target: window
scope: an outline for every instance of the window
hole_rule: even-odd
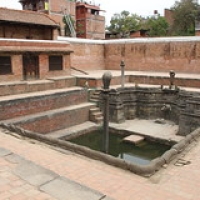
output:
[[[0,56],[0,75],[9,74],[13,73],[12,72],[11,61],[11,57],[9,56]]]
[[[49,70],[51,71],[58,70],[62,70],[63,68],[63,61],[62,56],[49,56]]]

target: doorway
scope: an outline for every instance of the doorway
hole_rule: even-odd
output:
[[[39,79],[39,56],[32,53],[27,53],[23,55],[23,76],[24,80],[32,80]]]

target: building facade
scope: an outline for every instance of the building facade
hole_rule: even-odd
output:
[[[100,15],[100,7],[96,5],[92,5],[84,1],[59,0],[22,0],[18,1],[22,4],[22,10],[29,10],[46,13],[54,20],[59,24],[60,28],[60,35],[63,36],[66,34],[66,23],[69,28],[71,32],[71,37],[76,37],[92,39],[105,39],[105,17]]]
[[[57,23],[46,15],[41,13],[36,13],[32,11],[25,11],[8,9],[4,8],[0,8],[0,38],[6,38],[27,39],[48,40],[53,40],[57,38],[58,34],[59,27]]]
[[[91,5],[84,2],[77,2],[76,5],[76,23],[77,37],[81,38],[94,39],[105,39],[105,17],[100,15],[101,10],[99,5]]]
[[[69,44],[56,41],[33,40],[11,39],[0,39],[0,82],[3,81],[27,80],[44,79],[54,76],[61,76],[70,74],[70,53],[72,52],[71,48]]]

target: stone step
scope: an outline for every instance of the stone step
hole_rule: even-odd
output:
[[[84,122],[84,123],[69,127],[69,128],[64,129],[52,132],[47,134],[47,136],[58,139],[65,139],[70,136],[74,135],[83,134],[86,132],[89,132],[93,130],[96,130],[97,126],[96,124],[90,121],[88,121]]]
[[[90,118],[89,116],[90,121],[94,122],[98,124],[100,124],[102,122],[103,118],[102,113],[99,107],[92,107],[90,110]]]
[[[95,122],[99,121],[102,117],[103,119],[102,114],[101,112],[98,113],[90,114],[90,118],[89,116],[90,121]],[[98,120],[97,121],[97,119],[98,119]]]
[[[31,93],[14,95],[0,97],[0,120],[10,119],[11,118],[32,114],[39,112],[45,111],[77,104],[84,103],[82,102],[87,102],[87,91],[80,87],[70,87],[72,88],[67,88],[54,90],[50,90]]]
[[[91,116],[95,117],[94,118],[102,116],[102,112],[98,111],[99,112],[91,113]]]
[[[103,116],[98,116],[100,117],[96,117],[95,122],[95,123],[100,124],[103,122]]]
[[[0,121],[0,123],[11,124],[13,124],[27,130],[44,134],[54,131],[67,128],[76,125],[89,121],[89,109],[95,104],[89,103],[80,103],[82,104],[64,107],[58,109],[50,110],[30,115],[18,117],[12,119]]]
[[[91,114],[96,112],[100,112],[100,108],[95,106],[96,107],[92,107],[90,110]]]
[[[55,85],[55,88],[60,89],[58,88],[63,88],[76,86],[76,78],[73,76],[59,76],[57,77],[53,77],[46,79],[52,81],[53,81]]]
[[[23,81],[11,81],[1,82],[0,85],[0,96],[11,95],[28,93],[40,91],[43,91],[55,89],[59,89],[63,88],[76,86],[76,77],[72,76],[66,76],[62,77],[56,77],[50,78],[46,80],[41,80]]]
[[[89,99],[91,102],[95,102],[98,103],[99,102],[99,98],[101,91],[99,90],[91,90],[89,94]]]

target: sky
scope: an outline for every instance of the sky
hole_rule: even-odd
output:
[[[95,4],[100,4],[101,9],[107,11],[102,15],[105,15],[106,21],[106,25],[109,25],[110,20],[112,16],[116,13],[120,13],[124,10],[128,11],[133,14],[137,14],[145,17],[153,15],[154,11],[154,10],[158,10],[159,13],[162,17],[164,14],[164,9],[166,8],[170,9],[174,4],[176,0],[120,0],[86,0],[89,1],[97,3]],[[0,0],[0,7],[5,7],[17,9],[21,9],[21,5],[17,2],[20,0]]]

